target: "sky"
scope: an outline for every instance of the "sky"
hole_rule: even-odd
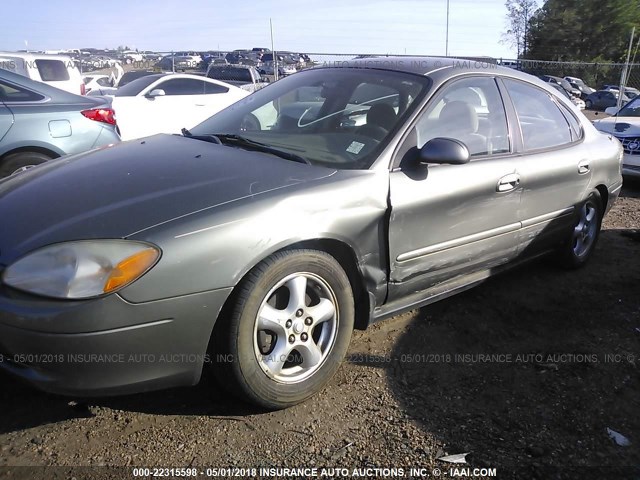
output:
[[[164,51],[181,50],[229,50],[258,47],[271,47],[269,19],[272,19],[275,49],[312,53],[446,55],[447,0],[324,0],[320,1],[286,0],[237,1],[199,0],[106,0],[95,2],[72,0],[24,0],[17,2],[3,0],[2,9],[3,25],[0,31],[0,50],[51,50],[81,48],[116,48],[121,45],[142,50]],[[506,8],[503,0],[449,0],[449,36],[448,53],[452,56],[490,56],[498,58],[514,58],[515,50],[500,41],[506,28]]]

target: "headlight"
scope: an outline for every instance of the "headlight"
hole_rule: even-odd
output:
[[[3,275],[4,283],[14,288],[35,294],[51,297],[67,299],[80,299],[94,297],[114,292],[138,279],[156,263],[160,256],[160,250],[156,247],[146,243],[124,240],[86,240],[51,245],[32,252],[14,263],[6,269]]]

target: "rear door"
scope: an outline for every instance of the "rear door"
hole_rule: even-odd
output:
[[[517,161],[517,167],[523,187],[521,211],[523,254],[533,254],[552,247],[572,225],[576,207],[584,199],[591,177],[590,153],[582,141],[583,133],[580,123],[570,109],[541,88],[513,79],[503,79],[504,84],[515,109],[522,136],[522,152]]]
[[[200,123],[224,107],[218,105],[229,89],[203,80],[190,78],[168,78],[161,82],[157,87],[165,91],[165,96],[156,98],[156,105],[157,113],[165,118],[166,124],[166,133],[178,133],[183,128],[190,128]]]

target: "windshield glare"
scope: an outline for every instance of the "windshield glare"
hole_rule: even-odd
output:
[[[305,158],[311,163],[343,169],[368,169],[394,133],[427,92],[430,82],[427,77],[399,72],[369,69],[335,68],[320,68],[297,73],[256,92],[191,129],[192,135],[235,134]]]

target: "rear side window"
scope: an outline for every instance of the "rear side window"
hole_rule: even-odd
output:
[[[205,93],[205,86],[206,82],[200,80],[179,78],[177,79],[169,79],[159,84],[156,88],[164,90],[166,95],[201,95]]]
[[[64,61],[58,60],[40,59],[35,61],[36,67],[37,67],[42,81],[65,81],[70,79],[69,73]]]
[[[207,94],[215,94],[226,93],[230,90],[228,88],[223,86],[212,83],[207,82],[203,82],[205,87],[204,93]]]
[[[37,93],[19,86],[6,83],[0,80],[0,101],[8,103],[15,102],[34,102],[43,100],[45,97]]]
[[[525,151],[556,147],[568,144],[575,140],[572,136],[569,123],[549,94],[541,89],[521,82],[509,79],[503,79],[514,105],[522,132]]]
[[[559,106],[568,122],[570,126],[572,139],[573,141],[577,141],[581,139],[583,133],[582,126],[580,123],[567,107],[559,103]]]
[[[207,76],[218,80],[227,81],[234,81],[251,83],[253,79],[252,78],[251,73],[248,69],[229,67],[221,67],[217,66],[210,69]]]

